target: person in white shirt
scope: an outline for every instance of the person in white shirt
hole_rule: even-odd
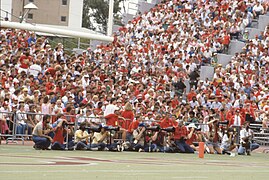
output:
[[[8,114],[9,111],[8,102],[5,101],[0,109],[0,134],[3,133],[1,134],[6,134],[6,133],[10,134],[11,132],[8,126],[7,121],[11,120],[10,119],[10,114]]]
[[[97,109],[93,109],[93,111],[89,118],[90,118],[90,122],[94,125],[100,125],[101,124],[101,120],[97,113],[99,111]]]
[[[16,120],[17,118],[16,126],[17,130],[16,128],[16,134],[21,134],[21,135],[25,134],[25,130],[27,129],[27,123],[26,125],[27,116],[24,110],[24,105],[19,105],[19,110],[17,112],[17,116]]]
[[[261,15],[264,14],[264,9],[260,2],[258,1],[257,1],[253,8],[253,12],[254,18],[258,18],[260,14]]]
[[[37,79],[38,74],[41,73],[42,69],[40,65],[40,61],[38,60],[34,63],[36,64],[32,64],[29,68],[29,71],[28,71],[30,75],[33,75],[35,79],[36,77]]]
[[[231,154],[230,151],[231,151],[237,146],[233,143],[235,143],[235,136],[234,132],[232,128],[230,128],[226,131],[228,132],[224,134],[222,138],[221,147],[220,147],[222,151],[223,155],[224,153]]]
[[[114,114],[115,110],[119,108],[116,106],[116,99],[114,98],[112,98],[109,105],[107,105],[104,112],[104,116],[106,116],[110,114]]]
[[[85,88],[90,84],[89,75],[87,74],[85,75],[84,75],[81,81],[82,81],[82,83],[83,89],[87,89]]]
[[[253,136],[253,132],[249,127],[249,122],[245,122],[242,127],[242,130],[240,130],[240,146],[238,150],[238,154],[241,155],[245,155],[245,151],[247,154],[248,155],[250,155],[250,152],[260,147],[259,146],[257,143],[253,143],[251,140]]]

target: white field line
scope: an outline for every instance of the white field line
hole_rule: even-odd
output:
[[[103,170],[105,169],[99,170],[90,170],[82,169],[84,170],[79,169],[77,170],[0,170],[0,173],[40,173],[38,172],[47,173],[69,173],[86,172],[94,173],[94,172],[113,173],[141,173],[145,174],[158,173],[182,173],[180,172],[197,173],[230,173],[228,172],[235,173],[259,173],[269,173],[269,170],[225,170],[181,170],[110,170]]]
[[[189,176],[191,177],[185,176],[181,176],[183,177],[172,177],[172,179],[208,179],[208,177],[198,176]]]

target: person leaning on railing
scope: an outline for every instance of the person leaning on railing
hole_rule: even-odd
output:
[[[33,133],[33,142],[35,143],[34,148],[38,150],[39,149],[44,149],[42,150],[48,149],[52,141],[52,137],[48,135],[52,133],[52,129],[49,123],[50,123],[50,116],[48,115],[44,115],[42,121],[38,122],[34,128]]]

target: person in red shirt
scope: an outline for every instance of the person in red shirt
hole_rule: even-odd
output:
[[[174,137],[174,141],[176,146],[182,154],[183,153],[194,153],[194,151],[186,142],[186,141],[188,138],[188,134],[187,129],[183,124],[183,120],[181,120],[178,122],[178,126],[175,128]]]
[[[187,95],[188,102],[189,101],[191,101],[194,96],[195,98],[197,94],[196,93],[194,90],[194,88],[191,88],[191,90]]]
[[[28,72],[28,69],[30,65],[31,60],[32,62],[32,56],[31,58],[30,54],[28,50],[24,53],[25,54],[21,56],[19,60],[20,64],[19,73],[21,73],[23,71]]]
[[[117,127],[119,123],[119,118],[124,119],[122,120],[126,120],[122,117],[118,115],[120,115],[119,108],[117,108],[113,114],[108,114],[110,115],[105,116],[106,121],[106,125],[108,126]],[[120,127],[119,131],[117,132],[122,133],[122,138],[125,143],[126,140],[126,131],[127,133],[126,129],[125,129],[121,127]]]
[[[62,114],[58,114],[57,116],[57,120],[53,125],[54,131],[54,135],[51,148],[53,150],[65,150],[66,146],[65,141],[64,143],[66,136],[67,138],[67,133],[69,130],[67,126],[67,120],[62,118],[64,118],[64,115]],[[72,149],[74,145],[73,140],[72,142],[71,138],[68,138],[68,149]]]
[[[254,108],[251,107],[251,103],[247,103],[245,107],[245,112],[246,116],[245,117],[246,121],[252,122],[251,123],[255,121],[256,117],[255,119],[255,113]]]
[[[127,135],[126,134],[127,138],[127,141],[132,142],[133,140],[133,131],[138,128],[139,124],[143,122],[142,116],[140,114],[136,114],[136,120],[131,122],[131,123],[128,128]]]
[[[198,147],[196,147],[193,143],[193,142],[197,142],[198,140],[197,133],[196,135],[197,131],[196,130],[197,128],[194,123],[192,123],[187,126],[188,128],[188,137],[187,135],[188,139],[186,140],[186,144],[188,144],[193,150],[198,151]]]
[[[167,111],[164,117],[160,123],[161,128],[173,127],[171,126],[173,126],[173,122],[172,121],[169,117],[169,113]]]
[[[127,102],[124,107],[124,111],[121,112],[121,116],[125,119],[124,123],[122,127],[123,128],[127,130],[129,127],[131,123],[134,119],[133,107],[132,106],[129,102]]]

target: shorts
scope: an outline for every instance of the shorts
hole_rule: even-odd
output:
[[[220,148],[219,143],[209,141],[207,143],[206,141],[206,145],[209,147],[218,148]]]

